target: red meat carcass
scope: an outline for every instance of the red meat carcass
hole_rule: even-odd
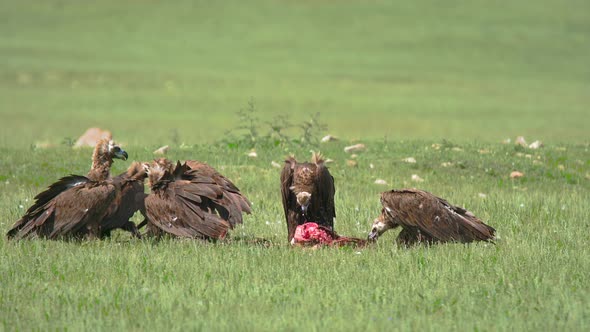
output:
[[[320,246],[324,245],[333,246],[343,246],[345,245],[362,246],[366,245],[366,240],[358,238],[353,238],[340,236],[330,229],[313,222],[307,222],[298,226],[295,231],[295,234],[291,242],[292,245],[305,246]]]

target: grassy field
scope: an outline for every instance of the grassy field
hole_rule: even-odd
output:
[[[432,329],[497,330],[578,329],[589,326],[589,282],[590,256],[587,245],[590,158],[587,145],[547,146],[540,150],[519,152],[511,145],[464,145],[435,149],[430,142],[392,143],[375,142],[358,159],[358,167],[346,167],[342,142],[324,147],[325,154],[336,161],[330,167],[336,182],[337,230],[344,235],[365,237],[372,221],[379,212],[378,192],[394,187],[414,186],[409,177],[416,173],[426,180],[419,186],[469,208],[499,231],[498,244],[450,245],[402,249],[392,244],[397,232],[386,233],[375,246],[361,250],[346,249],[294,250],[285,243],[286,231],[279,200],[279,170],[270,166],[271,161],[279,161],[284,151],[280,147],[267,149],[255,160],[236,150],[200,146],[177,151],[171,158],[199,158],[213,164],[234,180],[253,202],[254,214],[246,217],[244,225],[232,232],[233,243],[204,244],[191,241],[135,241],[120,233],[113,240],[78,243],[31,241],[12,243],[2,238],[0,322],[5,329],[152,329],[259,330],[332,329],[337,330]],[[56,177],[71,171],[82,173],[87,169],[89,152],[62,148],[21,153],[5,148],[0,168],[15,176],[3,177],[0,205],[3,217],[0,229],[5,231],[23,212],[34,194]],[[246,240],[261,236],[273,242],[270,248],[248,244]],[[132,157],[143,161],[152,157],[150,151],[129,148]],[[527,174],[521,180],[509,180],[508,173],[515,168]],[[376,178],[386,179],[391,186],[373,185]],[[415,165],[401,161],[410,155],[418,159]],[[292,150],[300,157],[308,154],[302,149]],[[126,163],[117,163],[116,172],[123,170]],[[454,164],[443,168],[445,162]]]
[[[152,151],[163,144],[172,145],[168,158],[205,160],[235,182],[252,201],[254,211],[226,242],[210,244],[193,241],[137,241],[119,232],[110,240],[78,243],[39,241],[10,242],[0,236],[0,330],[494,330],[581,330],[590,327],[590,255],[588,247],[590,184],[590,66],[590,4],[584,1],[458,2],[419,1],[405,4],[382,1],[274,1],[238,2],[175,1],[174,5],[158,1],[102,1],[97,5],[72,1],[0,2],[0,233],[4,234],[32,203],[32,198],[56,179],[69,173],[85,174],[90,166],[90,149],[73,150],[66,146],[89,126],[110,128],[134,160],[152,160]],[[397,230],[385,234],[375,246],[359,250],[349,248],[310,250],[291,249],[286,243],[286,227],[280,203],[279,169],[270,166],[291,153],[304,160],[313,148],[335,161],[329,167],[336,181],[336,230],[343,235],[364,237],[380,210],[379,193],[392,188],[419,187],[466,207],[498,230],[497,244],[443,245],[405,249],[393,245]],[[311,139],[331,132],[342,140],[326,144],[298,143],[302,132],[295,127],[286,130],[292,140],[281,145],[265,138],[270,123],[281,123],[275,118],[289,113],[291,124],[300,125],[318,111],[327,131],[314,126]],[[235,114],[254,99],[258,141],[248,143],[246,131],[225,132],[244,124]],[[544,141],[545,147],[533,151],[498,142],[519,135]],[[357,167],[349,167],[343,147],[361,140],[368,149],[356,157]],[[258,236],[272,241],[270,248],[250,243]],[[122,172],[130,163],[117,161],[112,173]],[[516,169],[526,176],[512,181],[508,174]],[[409,180],[414,173],[425,179],[420,184]],[[254,144],[259,158],[246,157]],[[387,180],[387,186],[373,184],[377,178]],[[401,161],[414,156],[416,164]]]
[[[253,97],[265,117],[289,113],[294,122],[320,111],[333,134],[351,139],[372,138],[477,140],[491,142],[518,135],[556,141],[579,141],[588,137],[590,93],[590,4],[586,1],[522,1],[491,4],[487,1],[421,1],[404,4],[387,1],[257,1],[245,4],[241,1],[175,1],[174,5],[159,1],[101,1],[100,5],[67,0],[35,2],[3,0],[0,9],[0,111],[3,127],[0,136],[1,145],[27,145],[32,141],[60,142],[65,137],[78,137],[88,126],[110,127],[121,141],[136,145],[166,143],[174,129],[186,143],[215,141],[236,123],[235,113]]]

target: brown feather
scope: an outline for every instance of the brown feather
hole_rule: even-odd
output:
[[[214,183],[222,189],[224,195],[226,195],[240,213],[240,217],[235,223],[242,223],[241,212],[249,214],[251,213],[251,204],[247,198],[241,194],[240,190],[227,178],[217,172],[214,168],[207,164],[202,162],[192,160],[188,160],[185,164],[189,167],[197,174],[201,174],[212,179]]]
[[[281,186],[282,202],[287,225],[289,244],[294,235],[297,226],[304,223],[304,220],[299,220],[300,214],[298,215],[296,198],[291,190],[295,165],[297,162],[293,157],[289,157],[285,162],[285,164],[281,173]]]
[[[6,235],[10,238],[18,239],[39,237],[51,239],[94,237],[99,236],[99,220],[104,216],[109,205],[115,197],[115,187],[111,184],[88,181],[80,184],[80,177],[76,175],[75,182],[66,182],[73,177],[66,177],[49,187],[50,188],[36,197],[45,198],[52,197],[45,201],[39,199],[13,227]]]

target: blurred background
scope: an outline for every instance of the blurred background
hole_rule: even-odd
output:
[[[1,1],[0,12],[0,146],[27,146],[41,142],[58,145],[80,135],[89,127],[101,127],[112,131],[116,140],[130,144],[167,144],[173,141],[195,144],[222,140],[232,128],[240,126],[239,110],[253,110],[262,131],[272,123],[298,124],[313,118],[326,125],[324,132],[347,139],[447,139],[457,141],[476,140],[494,142],[523,135],[531,140],[588,143],[590,122],[590,2],[586,1],[369,1],[306,0],[288,1],[82,1],[64,0],[38,1]]]

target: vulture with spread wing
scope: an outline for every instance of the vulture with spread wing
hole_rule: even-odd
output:
[[[222,189],[224,198],[220,203],[227,207],[230,211],[228,219],[232,227],[243,222],[242,217],[242,213],[251,214],[251,204],[249,201],[231,181],[217,172],[214,168],[207,164],[199,161],[187,160],[186,164],[191,170],[191,172],[195,172],[204,176],[211,178],[215,184],[219,186]]]
[[[321,226],[325,227],[334,232],[334,220],[335,216],[334,199],[335,192],[334,181],[329,171],[321,154],[317,153],[313,153],[311,163],[307,162],[301,163],[297,162],[292,156],[285,161],[285,165],[281,173],[281,184],[282,200],[288,231],[288,241],[291,242],[295,233],[297,226],[309,222],[314,222]]]
[[[107,138],[98,142],[94,150],[92,160],[92,167],[87,176],[73,175],[64,177],[36,196],[34,205],[30,207],[22,218],[16,222],[12,229],[7,233],[7,237],[17,239],[38,237],[52,239],[68,238],[101,237],[100,222],[116,195],[116,187],[109,179],[111,166],[114,158],[127,160],[128,154]]]
[[[167,234],[178,237],[208,239],[217,239],[225,237],[227,231],[242,221],[242,212],[250,213],[250,203],[233,183],[218,173],[209,165],[194,161],[174,164],[165,159],[158,159],[150,164],[147,169],[149,185],[152,191],[145,200],[147,216],[147,236],[160,236]]]
[[[113,178],[111,182],[117,189],[117,193],[114,200],[110,205],[107,214],[100,222],[101,232],[101,237],[109,237],[113,229],[121,229],[129,232],[136,237],[141,237],[137,226],[130,219],[138,210],[143,215],[145,220],[146,213],[144,200],[146,196],[144,189],[144,181],[147,176],[144,165],[138,162],[133,162],[127,170],[127,171]]]
[[[398,237],[398,243],[406,245],[412,245],[418,243],[453,242],[459,242],[466,243],[476,241],[490,241],[494,239],[495,229],[485,224],[468,210],[452,205],[445,200],[425,191],[414,189],[404,189],[388,191],[381,194],[382,213],[374,222],[368,238],[374,240],[387,230],[401,226],[402,230]]]

